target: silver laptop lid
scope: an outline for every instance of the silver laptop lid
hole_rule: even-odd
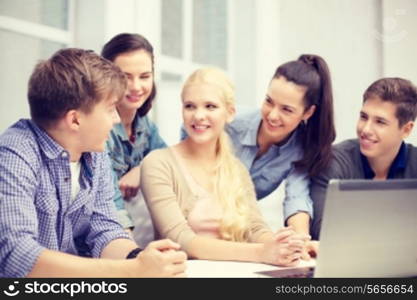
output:
[[[417,180],[388,180],[384,181],[362,180],[330,180],[327,192],[320,238],[320,248],[314,277],[404,277],[417,275]]]

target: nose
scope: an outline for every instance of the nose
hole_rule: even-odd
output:
[[[129,86],[130,90],[139,91],[141,88],[142,87],[140,79],[136,77],[134,77],[130,80],[130,84]]]
[[[268,116],[268,120],[274,122],[278,121],[280,117],[280,116],[278,108],[272,108],[269,113]]]
[[[368,121],[364,123],[364,125],[362,129],[363,132],[368,133],[372,130],[372,126],[370,121],[368,119]]]
[[[359,127],[359,129],[360,133],[361,133],[368,136],[369,135],[372,133],[372,125],[371,120],[368,120],[360,122]]]
[[[205,111],[203,109],[199,108],[198,108],[195,110],[194,117],[197,120],[203,120],[205,117]]]

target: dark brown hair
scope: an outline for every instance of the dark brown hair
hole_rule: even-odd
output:
[[[273,78],[278,78],[282,75],[286,80],[307,88],[304,99],[306,112],[312,105],[316,106],[315,112],[309,119],[306,125],[299,125],[303,127],[301,139],[302,141],[304,154],[302,159],[294,163],[295,167],[301,169],[306,170],[310,176],[314,176],[327,167],[331,158],[331,146],[336,136],[334,122],[332,87],[329,69],[324,59],[316,55],[311,55],[303,54],[297,60],[288,62],[278,67]]]
[[[371,84],[363,94],[363,102],[372,98],[378,98],[383,101],[387,101],[396,105],[396,116],[399,122],[400,127],[410,121],[414,121],[416,119],[417,111],[417,91],[415,86],[411,82],[411,81],[400,78],[382,78]]]
[[[113,62],[118,55],[129,52],[139,50],[144,50],[150,55],[152,64],[152,72],[154,72],[154,53],[153,48],[149,41],[141,35],[137,34],[122,33],[117,35],[105,44],[102,50],[101,55],[105,58]],[[139,116],[144,116],[148,113],[152,106],[153,101],[156,96],[156,88],[155,83],[153,80],[151,95],[150,93],[149,97],[138,110]]]
[[[34,122],[41,127],[47,129],[54,125],[56,121],[63,117],[69,110],[76,109],[80,109],[86,113],[90,113],[94,106],[101,101],[107,99],[111,96],[115,96],[120,100],[124,95],[126,87],[126,81],[125,76],[119,68],[109,61],[101,57],[90,50],[86,50],[74,48],[60,49],[49,59],[38,63],[35,68],[29,80],[28,95],[31,117]]]

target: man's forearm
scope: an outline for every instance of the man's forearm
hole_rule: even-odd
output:
[[[131,250],[132,250],[138,247],[138,245],[133,241],[129,239],[119,238],[121,239],[117,239],[113,240],[104,247],[100,256],[101,258],[120,259],[125,259]]]
[[[95,259],[76,256],[61,252],[46,249],[41,252],[31,272],[26,276],[31,277],[112,277],[129,277],[130,274],[131,264],[130,260]]]

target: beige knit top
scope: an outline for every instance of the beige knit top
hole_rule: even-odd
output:
[[[140,185],[156,230],[155,236],[157,239],[162,238],[168,238],[180,244],[182,248],[187,252],[188,243],[197,235],[188,222],[188,216],[193,209],[199,196],[190,187],[175,154],[171,148],[153,150],[151,153],[146,156],[141,165],[141,180]],[[248,242],[256,242],[263,233],[270,232],[269,226],[265,223],[257,206],[256,196],[253,187],[252,192],[248,195],[247,199],[251,208],[250,223],[250,233]],[[241,164],[242,172],[245,185],[253,186],[250,176],[245,167]]]

